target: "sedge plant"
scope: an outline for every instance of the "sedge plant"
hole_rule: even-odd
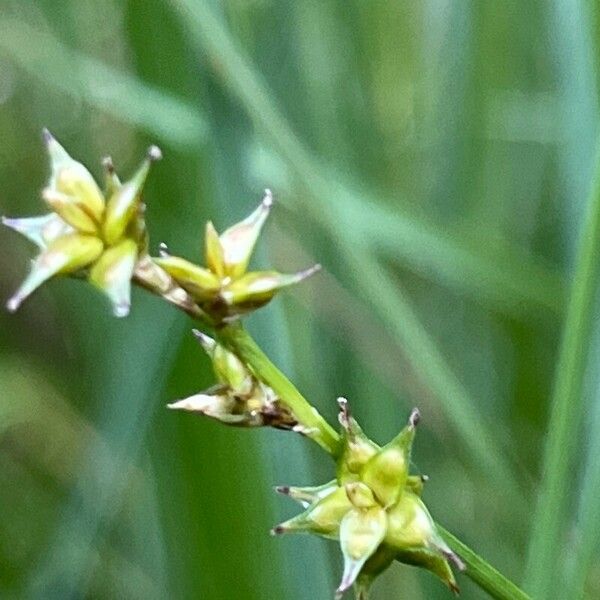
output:
[[[464,573],[492,597],[502,599],[526,599],[527,595],[459,540],[435,522],[422,498],[427,476],[411,472],[411,450],[421,413],[415,408],[409,415],[406,426],[383,447],[368,438],[352,415],[348,400],[339,397],[338,429],[331,426],[261,350],[243,327],[243,317],[267,304],[283,289],[301,282],[321,269],[317,264],[293,274],[249,269],[252,252],[274,203],[268,189],[259,205],[248,217],[219,234],[211,222],[206,223],[203,256],[197,262],[171,253],[163,243],[152,257],[144,215],[143,187],[152,162],[161,158],[160,150],[152,146],[133,177],[122,182],[109,158],[103,161],[105,180],[102,189],[84,165],[74,159],[47,130],[43,133],[51,164],[51,176],[41,195],[47,206],[48,214],[30,218],[3,218],[3,223],[28,238],[40,249],[27,276],[6,305],[13,312],[44,282],[61,274],[86,280],[108,297],[116,317],[124,317],[130,312],[132,284],[142,287],[188,314],[197,323],[194,333],[213,365],[215,385],[190,397],[173,401],[167,407],[208,417],[238,428],[274,427],[311,439],[333,458],[332,480],[320,485],[298,486],[292,481],[275,489],[301,505],[300,514],[272,528],[272,534],[307,533],[337,541],[345,563],[335,598],[354,588],[356,598],[366,600],[372,581],[395,561],[428,570],[457,595],[460,587],[455,573]]]

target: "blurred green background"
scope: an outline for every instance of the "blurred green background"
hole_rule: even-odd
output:
[[[415,468],[431,476],[424,498],[437,519],[517,583],[524,579],[561,326],[593,169],[597,133],[600,22],[594,1],[571,0],[485,2],[325,0],[0,0],[0,213],[15,216],[39,214],[48,165],[39,133],[44,125],[98,176],[100,159],[110,152],[121,174],[132,174],[149,143],[161,145],[165,159],[153,168],[145,193],[153,248],[165,240],[174,252],[196,259],[206,218],[222,228],[248,214],[269,185],[279,201],[256,257],[256,264],[290,271],[321,261],[325,271],[246,320],[264,349],[333,423],[338,395],[347,396],[368,433],[383,443],[402,426],[412,405],[424,414],[414,453]],[[307,537],[269,538],[268,528],[298,511],[291,502],[272,493],[275,484],[317,484],[331,478],[332,464],[308,441],[277,431],[242,432],[164,409],[166,402],[192,393],[212,383],[208,360],[190,336],[191,321],[160,301],[136,290],[131,317],[116,321],[103,297],[78,281],[62,280],[45,285],[14,317],[0,311],[0,597],[5,598],[192,598],[234,600],[331,598],[342,569],[338,544]],[[569,507],[556,587],[571,584],[571,597],[600,598],[600,513],[600,412],[598,367],[600,340],[595,333],[582,406],[586,416],[571,447],[577,467],[563,486]],[[451,594],[429,574],[396,564],[375,584],[373,600],[449,598]],[[7,299],[24,275],[34,250],[7,228],[0,233],[0,298]],[[464,575],[459,580],[465,599],[486,598]]]

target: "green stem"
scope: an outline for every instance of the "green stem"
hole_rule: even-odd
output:
[[[530,596],[505,577],[498,571],[452,534],[437,523],[438,530],[451,549],[459,555],[466,565],[466,569],[465,574],[475,583],[481,588],[485,590],[491,597],[497,600],[530,600]]]
[[[596,310],[595,297],[600,277],[600,153],[599,144],[594,177],[587,206],[588,212],[580,238],[577,259],[558,362],[550,419],[543,463],[542,485],[536,512],[532,521],[533,529],[529,552],[527,579],[529,586],[536,597],[547,598],[554,587],[560,572],[561,558],[564,552],[564,533],[570,517],[568,506],[570,496],[568,492],[573,480],[573,471],[582,433],[580,429],[585,404],[583,390],[584,380]]]
[[[281,400],[292,412],[300,424],[305,430],[305,434],[319,444],[324,450],[333,455],[337,454],[339,443],[339,437],[337,433],[279,369],[273,364],[239,322],[219,328],[216,332],[220,341],[246,363],[254,371],[258,378],[271,387],[278,395]]]
[[[246,331],[239,323],[225,325],[216,332],[219,340],[242,359],[262,381],[274,389],[281,399],[292,411],[301,424],[310,431],[309,436],[334,457],[338,453],[340,437],[337,433],[286,377],[270,360]],[[529,600],[529,596],[463,543],[442,527],[437,525],[441,534],[449,545],[462,559],[466,566],[465,574],[492,597],[498,600]]]

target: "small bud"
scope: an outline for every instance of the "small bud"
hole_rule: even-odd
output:
[[[50,208],[66,222],[79,232],[94,235],[98,233],[98,225],[90,215],[85,210],[84,205],[77,200],[77,198],[68,196],[51,188],[45,188],[42,192],[42,196]]]
[[[52,242],[34,261],[30,273],[18,290],[7,303],[8,310],[12,312],[16,311],[22,302],[43,283],[55,275],[75,272],[93,263],[101,254],[103,250],[103,244],[99,239],[86,235],[73,233],[61,237]]]
[[[224,253],[219,236],[212,222],[208,221],[205,228],[205,259],[208,267],[220,280],[225,276],[225,264]]]
[[[378,451],[379,447],[366,436],[361,428],[351,414],[348,401],[341,397],[337,399],[340,407],[340,412],[338,418],[342,428],[342,450],[338,462],[337,476],[340,484],[356,480],[360,472],[364,466]]]
[[[238,277],[245,273],[257,240],[263,226],[268,216],[273,203],[273,198],[270,190],[265,190],[264,198],[258,208],[245,219],[229,228],[220,236],[220,244],[223,250],[223,256],[226,273],[233,278]]]
[[[415,426],[418,421],[418,411],[413,411],[408,424],[397,437],[376,453],[365,466],[361,475],[361,480],[371,488],[382,505],[388,507],[396,503],[406,484],[410,460],[410,454],[415,432]]]
[[[315,503],[310,505],[307,510],[293,518],[275,527],[272,531],[273,534],[292,533],[304,532],[305,533],[313,533],[327,537],[336,536],[342,520],[347,513],[353,506],[349,500],[344,488],[336,487],[334,490],[320,499]]]
[[[137,244],[131,240],[124,240],[115,246],[108,248],[90,270],[89,281],[107,295],[112,303],[115,316],[123,317],[129,314],[131,299],[131,281],[135,267],[138,251]]]
[[[387,521],[385,510],[377,506],[366,510],[354,509],[348,512],[341,521],[340,530],[340,542],[344,560],[344,570],[341,582],[337,590],[337,594],[342,594],[353,585],[366,561],[375,553],[385,536]]]
[[[262,423],[258,415],[253,415],[244,411],[238,412],[239,407],[235,397],[226,393],[219,394],[197,394],[190,397],[167,405],[168,409],[181,410],[198,413],[218,420],[228,425],[245,426],[260,426]]]
[[[275,488],[276,492],[288,496],[299,503],[305,508],[306,508],[333,492],[338,487],[337,482],[334,480],[320,486],[304,487],[279,486]]]
[[[217,277],[209,270],[196,265],[190,262],[185,259],[173,256],[163,256],[154,259],[155,263],[163,269],[183,288],[198,301],[204,301],[213,299],[217,294],[220,288],[220,283]]]
[[[351,502],[356,508],[363,509],[371,508],[377,505],[377,502],[370,488],[361,482],[348,483],[344,486],[348,497]]]
[[[238,357],[233,353],[229,351],[219,344],[217,344],[212,355],[213,366],[217,379],[224,384],[228,385],[232,393],[244,396],[251,393],[254,385],[253,377]]]
[[[388,512],[388,527],[385,539],[385,543],[396,551],[399,559],[405,562],[426,568],[438,576],[454,591],[458,591],[454,576],[449,565],[448,560],[452,561],[460,570],[464,570],[464,565],[460,559],[447,545],[441,537],[429,512],[420,498],[407,490],[403,494],[397,505]]]
[[[73,228],[62,220],[56,213],[50,213],[39,217],[23,218],[12,218],[2,217],[2,224],[20,233],[26,237],[40,248],[43,249],[50,243],[62,235],[73,232]]]
[[[113,244],[121,238],[132,219],[136,213],[138,205],[140,201],[142,189],[149,171],[151,162],[159,156],[153,149],[157,147],[151,147],[146,158],[138,170],[130,180],[119,187],[108,200],[103,227],[104,236],[108,244]]]
[[[295,274],[281,274],[274,271],[252,272],[242,276],[228,284],[222,291],[221,295],[229,305],[243,310],[259,307],[269,302],[277,292],[284,288],[302,281],[320,270],[320,265],[316,265],[306,270]]]
[[[197,330],[192,331],[211,359],[218,384],[212,388],[202,393],[169,405],[168,407],[196,412],[215,418],[227,424],[250,427],[269,426],[282,429],[293,430],[297,425],[297,419],[279,400],[271,388],[262,383],[250,372],[236,355],[217,343],[209,336]]]

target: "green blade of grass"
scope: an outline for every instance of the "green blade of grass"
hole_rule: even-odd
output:
[[[592,395],[596,405],[591,407],[591,414],[585,429],[589,432],[586,437],[590,441],[585,455],[581,478],[582,482],[578,505],[576,529],[574,537],[575,545],[566,565],[566,582],[564,588],[564,598],[584,598],[586,585],[589,575],[598,559],[598,551],[600,547],[600,502],[598,502],[598,492],[600,488],[600,406],[597,402],[598,392],[597,386]]]
[[[484,561],[474,552],[451,533],[438,524],[437,526],[443,537],[453,550],[461,556],[466,562],[468,566],[466,573],[472,580],[486,590],[491,597],[497,600],[531,600],[530,596],[520,589],[514,583],[507,579],[499,572]]]
[[[173,336],[181,335],[182,320],[173,313],[167,318],[163,306],[157,307],[152,298],[148,298],[146,311],[140,305],[128,322],[126,330],[121,322],[112,329],[114,343],[120,342],[121,358],[117,361],[113,360],[110,340],[105,324],[101,335],[102,319],[87,328],[93,339],[104,338],[105,358],[96,352],[96,384],[94,388],[95,399],[103,408],[100,440],[111,448],[106,453],[100,445],[90,440],[78,479],[71,492],[71,496],[40,564],[31,574],[27,589],[27,597],[42,597],[52,588],[64,598],[85,595],[91,561],[98,542],[97,538],[100,530],[106,531],[119,506],[119,499],[125,491],[131,468],[137,458],[153,413],[149,406],[154,406],[163,388],[158,384],[169,370]],[[159,320],[166,326],[151,333],[145,323]],[[88,373],[93,379],[91,366]]]
[[[595,310],[594,301],[600,277],[600,151],[596,159],[596,169],[587,206],[588,212],[584,226],[581,232],[576,265],[558,362],[543,462],[542,485],[536,511],[532,519],[533,528],[529,552],[527,574],[528,587],[535,598],[549,598],[551,590],[556,590],[558,565],[560,556],[564,549],[564,532],[569,518],[567,511],[571,473],[579,447],[579,431],[584,405],[582,392]]]
[[[119,119],[142,128],[165,141],[187,146],[194,146],[206,136],[206,123],[195,108],[165,91],[154,88],[135,78],[111,68],[97,60],[67,47],[50,34],[16,19],[2,18],[0,22],[0,47],[11,61],[45,85],[68,95],[82,98],[86,103]]]
[[[374,200],[369,201],[368,218],[365,218],[364,201],[349,199],[346,194],[343,204],[338,202],[339,210],[346,212],[349,220],[362,225],[371,245],[379,250],[387,259],[402,263],[418,273],[464,293],[465,289],[478,300],[483,299],[502,310],[517,315],[543,308],[560,313],[564,306],[565,289],[562,277],[556,272],[534,260],[526,258],[509,246],[491,243],[489,247],[484,247],[467,232],[459,230],[442,230],[434,225],[416,217],[406,218],[396,210],[392,211]]]

